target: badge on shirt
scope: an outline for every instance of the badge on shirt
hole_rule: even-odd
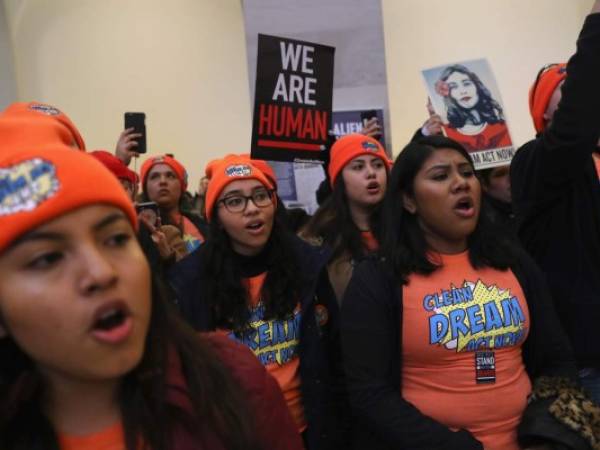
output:
[[[496,379],[495,352],[491,351],[476,351],[475,354],[475,367],[476,383],[479,384],[495,383]]]

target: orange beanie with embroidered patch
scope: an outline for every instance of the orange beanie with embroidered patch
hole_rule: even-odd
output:
[[[331,148],[330,159],[328,171],[331,186],[333,187],[338,176],[346,165],[354,158],[364,155],[376,156],[382,159],[389,171],[392,165],[382,145],[376,139],[357,133],[343,136],[336,141]]]
[[[68,116],[53,106],[37,102],[19,102],[9,105],[0,115],[0,141],[13,149],[22,148],[31,148],[55,144],[62,144],[85,151],[86,147],[83,139],[77,128]]]
[[[231,158],[237,158],[241,156],[237,154],[228,154],[223,157],[214,159],[208,162],[206,166],[205,167],[205,176],[210,180],[212,177],[213,172],[215,168],[223,162],[223,160]]]
[[[41,149],[15,150],[5,147],[0,152],[0,236],[0,252],[4,251],[16,238],[33,229],[62,215],[85,206],[100,204],[112,205],[122,210],[133,226],[137,228],[137,218],[133,204],[119,182],[111,172],[90,154],[74,151],[69,146],[53,145]]]
[[[274,189],[273,185],[262,171],[252,164],[251,160],[244,156],[229,155],[219,161],[214,161],[210,168],[211,172],[210,180],[207,188],[205,205],[207,222],[211,220],[214,207],[220,194],[227,185],[235,181],[249,179],[254,179],[258,181],[268,189]]]
[[[141,176],[142,188],[145,192],[145,185],[150,171],[156,164],[165,164],[173,170],[181,184],[182,195],[187,190],[188,180],[187,172],[182,164],[172,157],[165,155],[161,155],[159,156],[151,157],[144,162],[141,168]]]

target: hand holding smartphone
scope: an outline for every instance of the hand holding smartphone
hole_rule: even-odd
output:
[[[133,132],[136,133],[141,134],[142,137],[136,138],[137,146],[131,150],[133,150],[138,153],[146,153],[146,136],[145,117],[145,113],[137,112],[126,112],[124,115],[125,129],[133,128]]]
[[[373,118],[377,118],[377,111],[375,110],[368,110],[366,111],[362,111],[360,115],[363,127],[366,127],[367,122],[368,122]]]
[[[361,112],[362,129],[361,133],[374,138],[380,141],[381,135],[381,126],[380,126],[376,110],[369,110]]]
[[[159,208],[157,203],[150,201],[136,204],[136,211],[139,217],[143,217],[145,221],[152,225],[156,228],[160,226],[160,213]]]

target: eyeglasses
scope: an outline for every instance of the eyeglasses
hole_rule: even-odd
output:
[[[255,206],[262,208],[269,206],[273,203],[273,195],[274,191],[265,189],[258,189],[248,196],[237,194],[225,197],[217,202],[222,203],[229,212],[234,213],[239,213],[245,211],[249,200],[251,199]]]

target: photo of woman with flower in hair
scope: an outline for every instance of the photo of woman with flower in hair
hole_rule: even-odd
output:
[[[453,64],[423,71],[431,99],[436,110],[444,119],[444,131],[448,137],[462,144],[470,153],[493,149],[511,147],[512,143],[506,123],[502,105],[497,94],[495,99],[491,92],[498,92],[491,70],[486,60],[478,60],[459,64]],[[482,78],[489,82],[487,87]],[[477,75],[476,70],[483,76]],[[503,163],[508,161],[498,161]]]

